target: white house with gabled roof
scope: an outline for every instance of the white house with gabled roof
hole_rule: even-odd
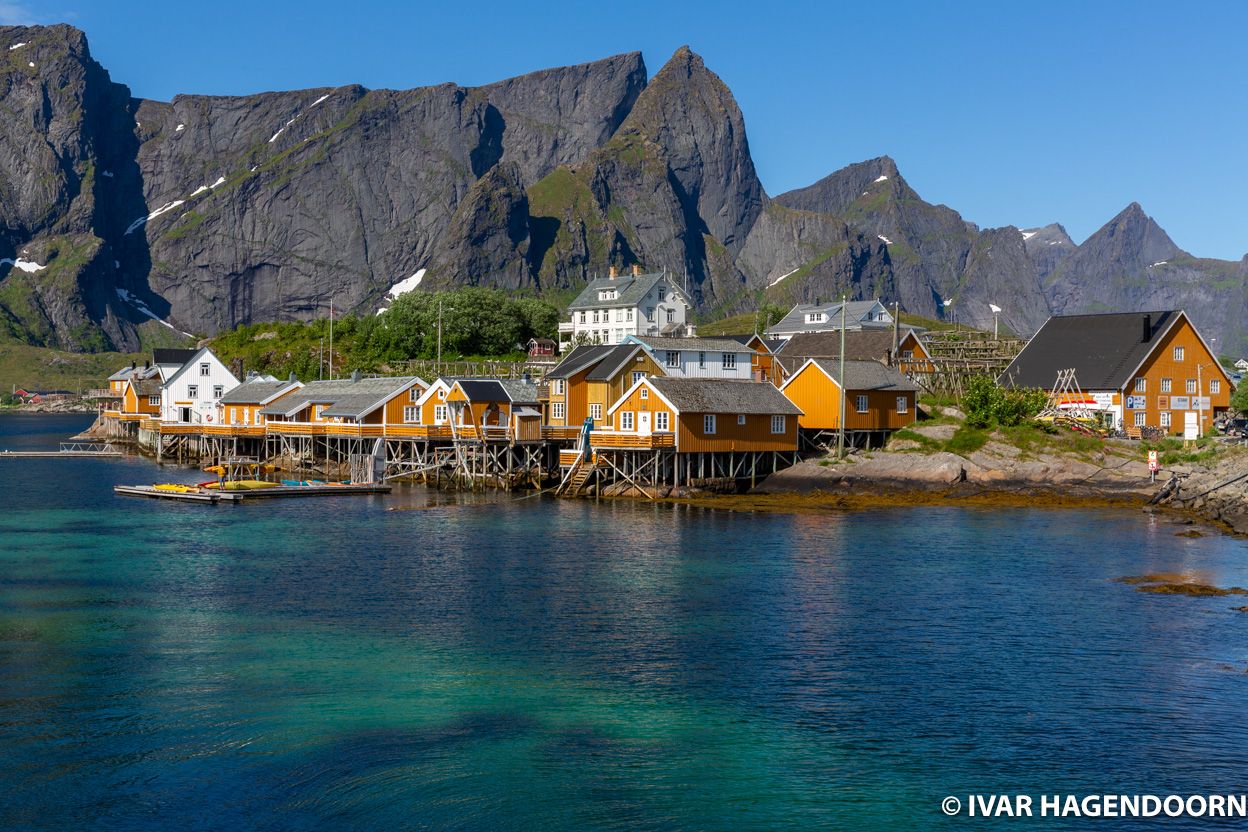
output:
[[[238,380],[212,350],[206,347],[197,351],[175,371],[167,377],[161,389],[161,422],[181,424],[210,424],[219,419],[219,403],[227,392],[238,386]]]
[[[639,266],[633,266],[630,274],[620,274],[613,265],[607,276],[593,279],[569,306],[570,320],[559,324],[560,339],[563,344],[570,344],[579,338],[593,344],[612,345],[620,343],[629,335],[671,335],[692,336],[696,330],[690,319],[691,299],[666,272],[642,273]]]

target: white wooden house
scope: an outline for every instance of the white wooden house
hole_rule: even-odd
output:
[[[699,338],[632,335],[625,338],[624,343],[636,343],[642,346],[667,377],[676,378],[712,378],[742,380],[754,380],[752,361],[757,353],[753,348],[736,340],[725,338]]]
[[[161,418],[163,422],[183,424],[211,424],[219,418],[219,404],[224,395],[239,384],[238,380],[218,357],[206,347],[197,351],[179,368],[167,377],[161,389]]]

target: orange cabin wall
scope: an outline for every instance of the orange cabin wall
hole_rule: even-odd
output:
[[[1167,431],[1172,435],[1182,435],[1184,427],[1184,411],[1161,407],[1161,399],[1196,395],[1209,396],[1211,409],[1204,412],[1204,429],[1208,430],[1216,414],[1229,408],[1232,383],[1216,358],[1202,343],[1196,329],[1184,315],[1158,343],[1122,393],[1126,396],[1142,395],[1146,398],[1145,418],[1147,427],[1160,427],[1160,415],[1163,410],[1171,413],[1171,425]],[[1124,410],[1124,427],[1134,427],[1136,410]],[[1199,381],[1200,387],[1198,394],[1188,394],[1186,384],[1188,378]],[[1135,393],[1135,379],[1139,377],[1146,378],[1146,390],[1142,393]],[[1176,362],[1173,357],[1173,348],[1181,345],[1185,352],[1184,361]],[[1171,378],[1171,392],[1167,394],[1161,392],[1163,378]],[[1214,379],[1220,381],[1220,393],[1210,394],[1210,381]],[[1199,378],[1197,371],[1198,364],[1203,366]]]
[[[613,412],[613,427],[619,431],[620,414],[625,411],[634,412],[634,433],[639,422],[638,414],[648,411],[651,415],[651,429],[654,433],[655,413],[668,412],[669,424],[676,435],[676,448],[679,453],[747,452],[752,451],[792,451],[797,449],[798,419],[792,415],[786,415],[784,434],[771,434],[771,415],[746,415],[746,424],[740,426],[737,414],[716,414],[716,434],[704,434],[704,413],[681,414],[673,412],[653,390],[649,390],[648,398],[642,398],[644,387],[636,390]]]
[[[850,389],[847,393],[847,407],[849,411],[845,426],[846,430],[896,430],[912,424],[916,418],[916,393],[912,391],[857,391]],[[828,430],[840,428],[840,390],[837,384],[816,366],[810,365],[801,370],[782,392],[804,413],[799,419],[801,427],[808,430]],[[868,395],[868,410],[864,414],[856,411],[856,397],[860,394]],[[897,414],[897,399],[903,396],[907,398],[907,414]]]
[[[404,417],[404,408],[416,406],[416,402],[427,388],[423,388],[413,382],[411,387],[397,394],[385,402],[384,407],[377,410],[376,414],[384,414],[384,423],[389,424],[401,425],[407,423]],[[371,418],[365,421],[372,423]]]

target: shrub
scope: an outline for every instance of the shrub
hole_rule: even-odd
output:
[[[998,386],[993,378],[986,376],[975,376],[967,382],[962,399],[962,408],[966,414],[966,424],[971,427],[982,428],[997,426],[1012,427],[1031,419],[1041,412],[1047,404],[1048,396],[1044,391],[1036,389],[1008,389]]]

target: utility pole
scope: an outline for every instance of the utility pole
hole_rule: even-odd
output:
[[[440,376],[441,373],[442,338],[443,316],[443,301],[439,296],[438,305],[437,334],[437,348],[435,370]]]
[[[841,305],[841,322],[839,368],[840,406],[840,429],[838,435],[838,460],[843,460],[845,445],[845,432],[847,400],[845,372],[845,335],[847,295],[843,295]]]
[[[333,300],[331,296],[330,305],[329,328],[329,374],[331,381],[334,376],[333,332],[334,315],[333,308]]]
[[[896,366],[899,362],[899,304],[896,300],[893,305],[893,333],[892,358],[889,366]]]
[[[1204,365],[1197,363],[1198,382],[1195,402],[1198,415],[1198,440],[1204,436],[1204,409],[1199,407],[1203,389],[1202,370]]]

